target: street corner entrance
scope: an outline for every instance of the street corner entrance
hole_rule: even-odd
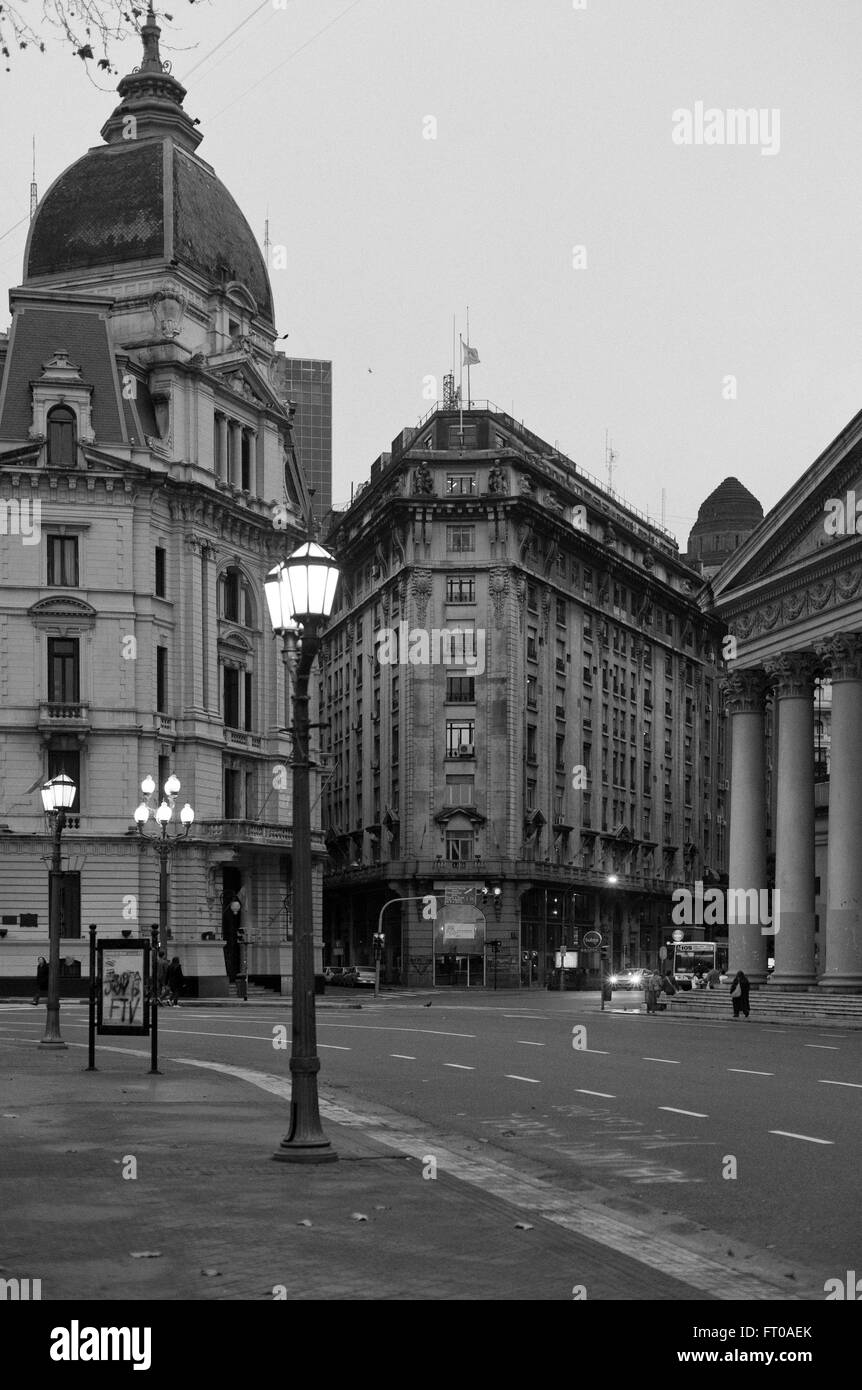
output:
[[[446,902],[439,907],[433,934],[433,958],[434,980],[435,985],[467,988],[486,985],[486,923],[484,914],[470,903]]]

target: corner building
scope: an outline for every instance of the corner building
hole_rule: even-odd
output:
[[[169,861],[168,922],[172,947],[199,993],[227,993],[222,941],[225,904],[239,894],[250,975],[277,984],[290,976],[291,807],[288,776],[290,708],[279,651],[266,624],[263,582],[268,570],[302,541],[308,494],[295,457],[289,408],[280,401],[272,371],[276,333],[268,272],[250,227],[231,195],[197,151],[203,135],[183,107],[184,89],[162,64],[152,10],[143,29],[143,64],[119,83],[120,103],[102,129],[103,140],[57,178],[35,211],[26,248],[23,285],[11,291],[12,329],[0,337],[0,499],[5,526],[0,537],[0,901],[2,986],[31,991],[36,956],[47,953],[50,843],[38,793],[39,782],[65,770],[79,793],[63,838],[61,954],[68,988],[86,969],[86,925],[94,921],[102,934],[145,931],[158,917],[158,859],[142,851],[133,820],[143,778],[177,776],[197,818]],[[318,893],[323,841],[316,835]],[[29,538],[22,522],[40,517]]]
[[[384,912],[384,975],[391,983],[473,985],[544,986],[563,947],[578,949],[583,981],[595,982],[600,957],[581,941],[586,930],[601,931],[613,965],[656,963],[671,921],[671,894],[676,887],[723,882],[727,853],[724,725],[717,696],[719,628],[696,602],[702,579],[680,556],[674,539],[506,414],[489,405],[460,412],[444,403],[395,440],[327,537],[345,576],[325,639],[321,692],[327,762],[323,822],[332,863],[324,883],[324,953],[327,964],[368,964],[381,909],[389,899],[410,899]],[[422,917],[422,897],[438,897],[437,923]]]

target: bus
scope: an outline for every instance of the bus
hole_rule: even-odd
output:
[[[716,967],[723,974],[727,969],[728,949],[726,944],[704,941],[689,941],[685,942],[670,943],[672,950],[672,977],[676,986],[684,990],[692,988],[692,980],[697,973],[705,974]]]

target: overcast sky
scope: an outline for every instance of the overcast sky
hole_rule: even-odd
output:
[[[420,0],[205,0],[199,6],[173,0],[162,37],[206,138],[199,150],[235,195],[261,240],[268,209],[272,243],[286,248],[287,268],[272,270],[278,325],[291,355],[330,358],[334,365],[334,500],[342,503],[396,434],[426,412],[425,377],[441,379],[451,361],[453,314],[464,332],[465,305],[481,363],[472,372],[472,394],[505,409],[604,481],[606,428],[617,452],[614,486],[634,505],[658,519],[665,487],[668,526],[684,545],[701,500],[729,473],[738,476],[769,509],[862,405],[859,286],[862,213],[860,171],[862,8],[858,0]],[[0,73],[0,127],[3,131],[0,236],[28,212],[32,135],[36,135],[39,192],[99,137],[116,97],[89,84],[79,59],[60,49],[15,55],[12,74]],[[26,224],[0,240],[0,283],[20,282]],[[742,143],[724,114],[739,107],[763,112]],[[140,61],[133,38],[115,55],[123,72]],[[249,15],[251,20],[213,54],[212,50]]]

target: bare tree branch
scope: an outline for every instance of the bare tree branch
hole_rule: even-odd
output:
[[[112,58],[112,49],[131,33],[139,33],[147,12],[145,4],[129,4],[122,0],[42,0],[40,18],[32,14],[31,0],[20,0],[17,4],[0,3],[0,54],[9,72],[15,51],[34,49],[44,53],[51,46],[64,45],[83,62],[90,73],[90,63],[96,70],[115,76],[119,71]],[[162,12],[156,19],[171,21],[174,15]],[[191,6],[200,0],[184,0]]]

